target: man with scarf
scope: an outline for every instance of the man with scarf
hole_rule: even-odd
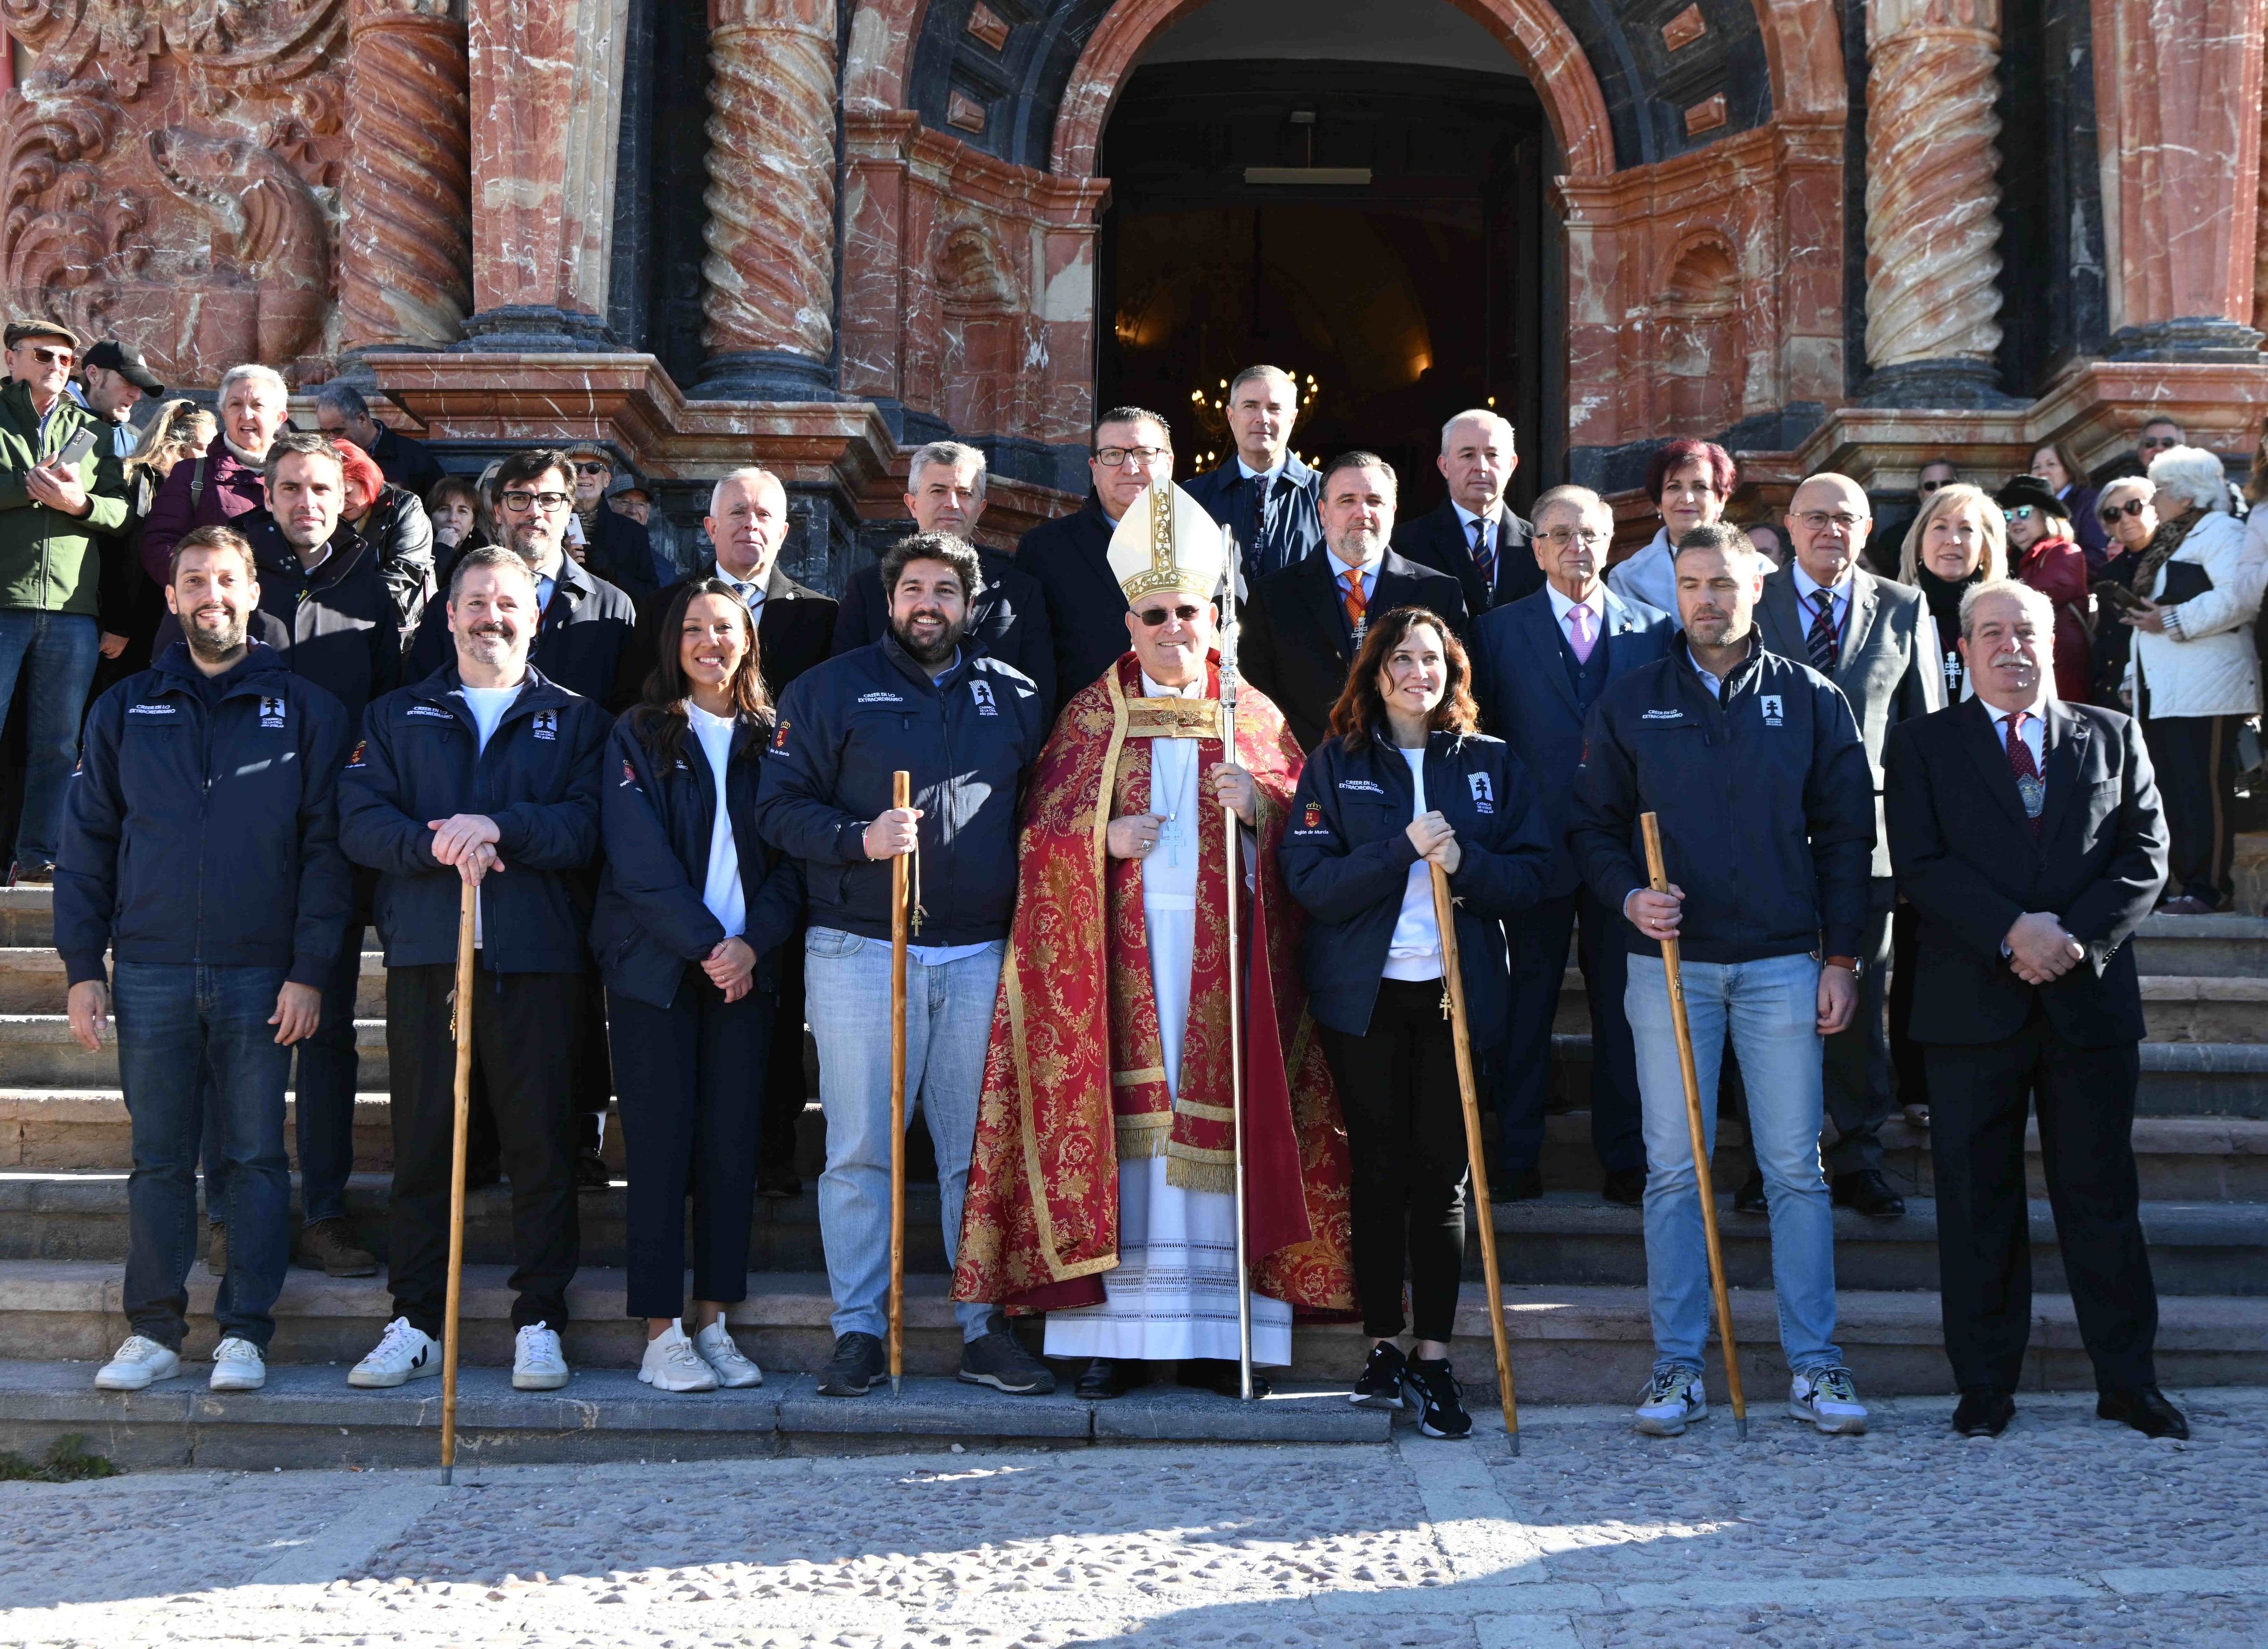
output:
[[[1128,599],[1130,651],[1068,702],[1026,791],[1014,929],[992,1027],[953,1297],[1047,1311],[1046,1353],[1089,1359],[1079,1395],[1108,1399],[1147,1381],[1152,1363],[1178,1362],[1180,1382],[1234,1396],[1241,1388],[1232,1063],[1241,1052],[1254,1364],[1288,1364],[1293,1312],[1351,1313],[1346,1145],[1334,1089],[1307,1021],[1294,957],[1299,917],[1283,886],[1276,858],[1301,760],[1277,707],[1248,686],[1237,694],[1234,761],[1224,760],[1214,595],[1226,571],[1219,531],[1189,497],[1161,478],[1128,512],[1113,535],[1108,560]],[[1228,900],[1238,900],[1248,971],[1241,1051],[1231,1045]],[[1240,821],[1232,865],[1223,808]]]

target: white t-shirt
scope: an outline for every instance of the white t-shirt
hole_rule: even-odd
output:
[[[735,839],[725,804],[727,769],[734,729],[733,719],[716,717],[688,703],[686,707],[689,724],[706,757],[716,787],[717,803],[703,893],[704,906],[723,924],[727,938],[741,935],[745,930],[745,894],[740,878]]]
[[[1440,939],[1433,901],[1430,862],[1421,857],[1409,870],[1401,908],[1390,940],[1383,976],[1391,979],[1419,982],[1441,978],[1443,970]],[[1398,749],[1411,772],[1416,792],[1412,821],[1427,811],[1423,767],[1425,751],[1423,747]]]
[[[507,688],[461,688],[475,720],[478,736],[475,758],[482,753],[504,714],[524,688],[525,682]],[[475,897],[475,945],[477,949],[483,944],[482,908],[485,899]]]

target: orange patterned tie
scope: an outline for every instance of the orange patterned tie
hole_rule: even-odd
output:
[[[1363,630],[1366,604],[1366,600],[1363,591],[1361,572],[1358,569],[1342,575],[1346,586],[1343,603],[1351,627],[1359,634]]]

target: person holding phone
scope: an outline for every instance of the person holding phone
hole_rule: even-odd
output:
[[[4,328],[8,381],[0,391],[0,722],[4,722],[19,677],[26,682],[29,749],[11,882],[51,883],[69,779],[77,757],[79,728],[102,644],[98,622],[101,578],[99,536],[123,529],[129,515],[122,469],[99,420],[64,391],[82,345],[74,332],[58,323],[27,320]]]

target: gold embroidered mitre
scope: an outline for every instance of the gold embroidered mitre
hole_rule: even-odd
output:
[[[1130,508],[1115,530],[1108,551],[1110,566],[1130,605],[1138,605],[1145,597],[1163,593],[1188,594],[1210,601],[1219,587],[1226,563],[1222,530],[1199,504],[1167,477],[1160,477]]]

